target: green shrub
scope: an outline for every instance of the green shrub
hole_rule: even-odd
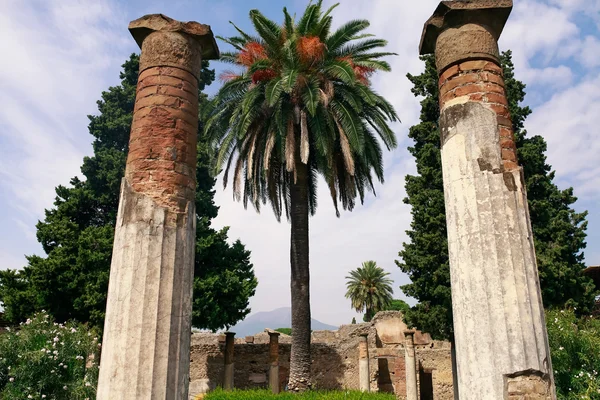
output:
[[[218,390],[208,394],[203,400],[396,400],[394,394],[365,393],[354,391],[311,391],[300,394],[290,393],[284,393],[277,395],[273,395],[270,391],[262,390],[247,390],[245,391],[239,390],[228,392]]]
[[[0,399],[5,400],[45,399],[50,400],[76,400],[95,399],[98,371],[97,359],[100,345],[96,336],[84,326],[76,323],[56,324],[46,312],[41,312],[25,322],[16,330],[0,335]]]
[[[274,330],[276,331],[283,334],[292,336],[292,329],[290,328],[278,328]]]
[[[570,400],[581,399],[596,400],[600,399],[600,320],[587,317],[577,318],[573,310],[551,310],[546,313],[548,333],[558,398],[562,400]]]

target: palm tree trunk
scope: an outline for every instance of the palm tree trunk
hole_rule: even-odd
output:
[[[300,162],[296,164],[297,181],[291,185],[291,246],[290,250],[291,270],[291,294],[292,340],[288,389],[296,391],[302,391],[310,389],[311,349],[311,321],[309,283],[309,209],[308,186],[308,166]]]

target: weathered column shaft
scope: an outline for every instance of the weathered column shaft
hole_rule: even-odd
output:
[[[198,101],[197,82],[204,42],[213,43],[210,27],[196,23],[182,23],[161,15],[149,15],[132,22],[129,29],[141,48],[140,71],[125,176],[123,180],[116,226],[109,285],[97,399],[187,399],[190,360],[191,306],[195,244],[195,177]],[[204,54],[215,55],[216,47],[212,47]]]
[[[518,166],[511,122],[497,41],[512,7],[512,0],[474,0],[469,2],[443,1],[425,27],[421,45],[421,54],[435,52],[439,74],[441,147],[451,276],[459,392],[461,400],[502,399],[555,399],[552,370],[522,168]]]
[[[280,392],[279,367],[279,332],[268,332],[270,340],[269,345],[269,385],[272,391],[272,393],[277,394]]]
[[[406,381],[406,400],[418,400],[417,371],[416,357],[414,345],[414,331],[404,331],[405,339],[405,359]]]
[[[364,392],[370,392],[370,381],[369,360],[368,343],[368,339],[367,335],[361,335],[359,341],[359,376],[360,390]]]
[[[235,333],[231,332],[226,332],[225,334],[226,336],[224,358],[224,369],[223,388],[226,390],[233,390],[234,386],[234,351]]]

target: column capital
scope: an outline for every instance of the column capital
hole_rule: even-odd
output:
[[[426,22],[422,34],[419,51],[421,55],[435,53],[437,67],[440,72],[455,63],[470,59],[487,59],[498,62],[499,53],[497,42],[513,7],[513,0],[454,0],[454,1],[441,1],[433,15]]]
[[[190,72],[198,79],[202,60],[218,59],[220,55],[211,27],[197,22],[181,22],[168,17],[162,14],[149,14],[130,22],[128,29],[138,45],[142,50],[142,56],[140,60],[140,73],[147,68],[162,66],[177,67]]]

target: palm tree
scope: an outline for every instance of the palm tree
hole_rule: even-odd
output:
[[[396,148],[396,138],[387,121],[398,121],[394,107],[371,88],[369,78],[376,70],[389,71],[391,66],[380,58],[394,53],[377,51],[388,42],[361,33],[370,25],[366,20],[352,20],[332,32],[332,11],[338,4],[324,11],[320,0],[309,6],[297,22],[284,7],[284,23],[280,25],[268,19],[257,10],[250,11],[250,19],[256,31],[255,35],[247,34],[236,26],[239,36],[220,39],[234,47],[233,51],[222,53],[221,60],[233,64],[238,70],[222,73],[221,78],[225,83],[212,100],[206,111],[207,122],[205,128],[217,147],[216,172],[225,169],[223,181],[225,187],[232,167],[234,199],[243,201],[245,208],[250,202],[259,212],[262,204],[270,203],[278,221],[284,212],[291,224],[291,271],[292,343],[289,387],[293,390],[304,390],[310,387],[310,362],[309,235],[309,215],[315,214],[318,175],[327,182],[338,217],[338,199],[344,209],[352,210],[358,197],[362,203],[366,191],[374,191],[374,178],[383,183],[382,152],[378,137],[388,149]]]
[[[353,308],[358,312],[366,311],[364,321],[370,321],[377,312],[384,310],[391,305],[393,298],[392,280],[388,278],[390,274],[377,266],[376,261],[366,261],[358,268],[350,272],[350,275],[346,277],[347,281],[347,287],[346,298],[350,298]]]

